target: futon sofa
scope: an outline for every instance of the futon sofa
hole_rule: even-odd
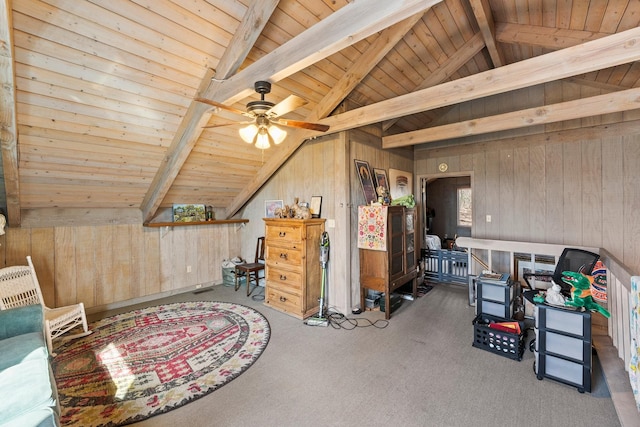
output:
[[[0,310],[0,427],[40,427],[59,426],[59,406],[55,381],[49,360],[49,354],[43,332],[43,314],[42,307],[37,305]]]

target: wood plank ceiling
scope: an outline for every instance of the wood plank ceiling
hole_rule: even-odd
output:
[[[285,116],[289,119],[329,123],[330,133],[377,122],[386,147],[399,147],[574,118],[640,108],[640,2],[636,0],[391,0],[80,0],[67,3],[53,0],[1,0],[0,59],[3,175],[9,224],[18,226],[25,211],[49,208],[139,208],[144,221],[150,221],[162,207],[195,200],[214,205],[231,218],[304,140],[318,133],[292,129],[283,144],[263,151],[239,140],[237,125],[203,128],[237,118],[193,100],[200,96],[243,110],[248,101],[259,99],[252,86],[257,79],[274,83],[267,99],[277,103],[293,93],[309,102]],[[571,100],[494,117],[433,127],[433,123],[452,105],[481,97],[563,79],[601,88],[606,94],[580,103],[580,109]],[[331,112],[346,99],[360,108],[330,117]]]

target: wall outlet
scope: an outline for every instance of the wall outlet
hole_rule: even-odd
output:
[[[326,222],[327,228],[335,228],[335,220],[333,219],[327,219]]]
[[[202,284],[196,284],[195,287],[195,289],[200,289],[202,288]]]
[[[189,273],[193,272],[192,271],[192,268],[189,264],[186,268],[186,272]]]
[[[487,223],[491,223],[492,219],[491,215],[486,215],[486,221]]]

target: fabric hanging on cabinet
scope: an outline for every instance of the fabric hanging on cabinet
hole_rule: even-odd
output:
[[[358,248],[372,250],[387,251],[386,245],[387,238],[386,234],[387,226],[387,218],[388,206],[372,206],[366,205],[358,207]]]

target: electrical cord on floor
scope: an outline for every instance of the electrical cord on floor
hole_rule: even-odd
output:
[[[366,318],[350,318],[339,312],[335,311],[330,311],[328,315],[329,324],[335,329],[339,329],[352,330],[357,328],[370,327],[374,327],[379,329],[383,329],[387,327],[390,321],[383,319],[379,319],[374,322]]]

